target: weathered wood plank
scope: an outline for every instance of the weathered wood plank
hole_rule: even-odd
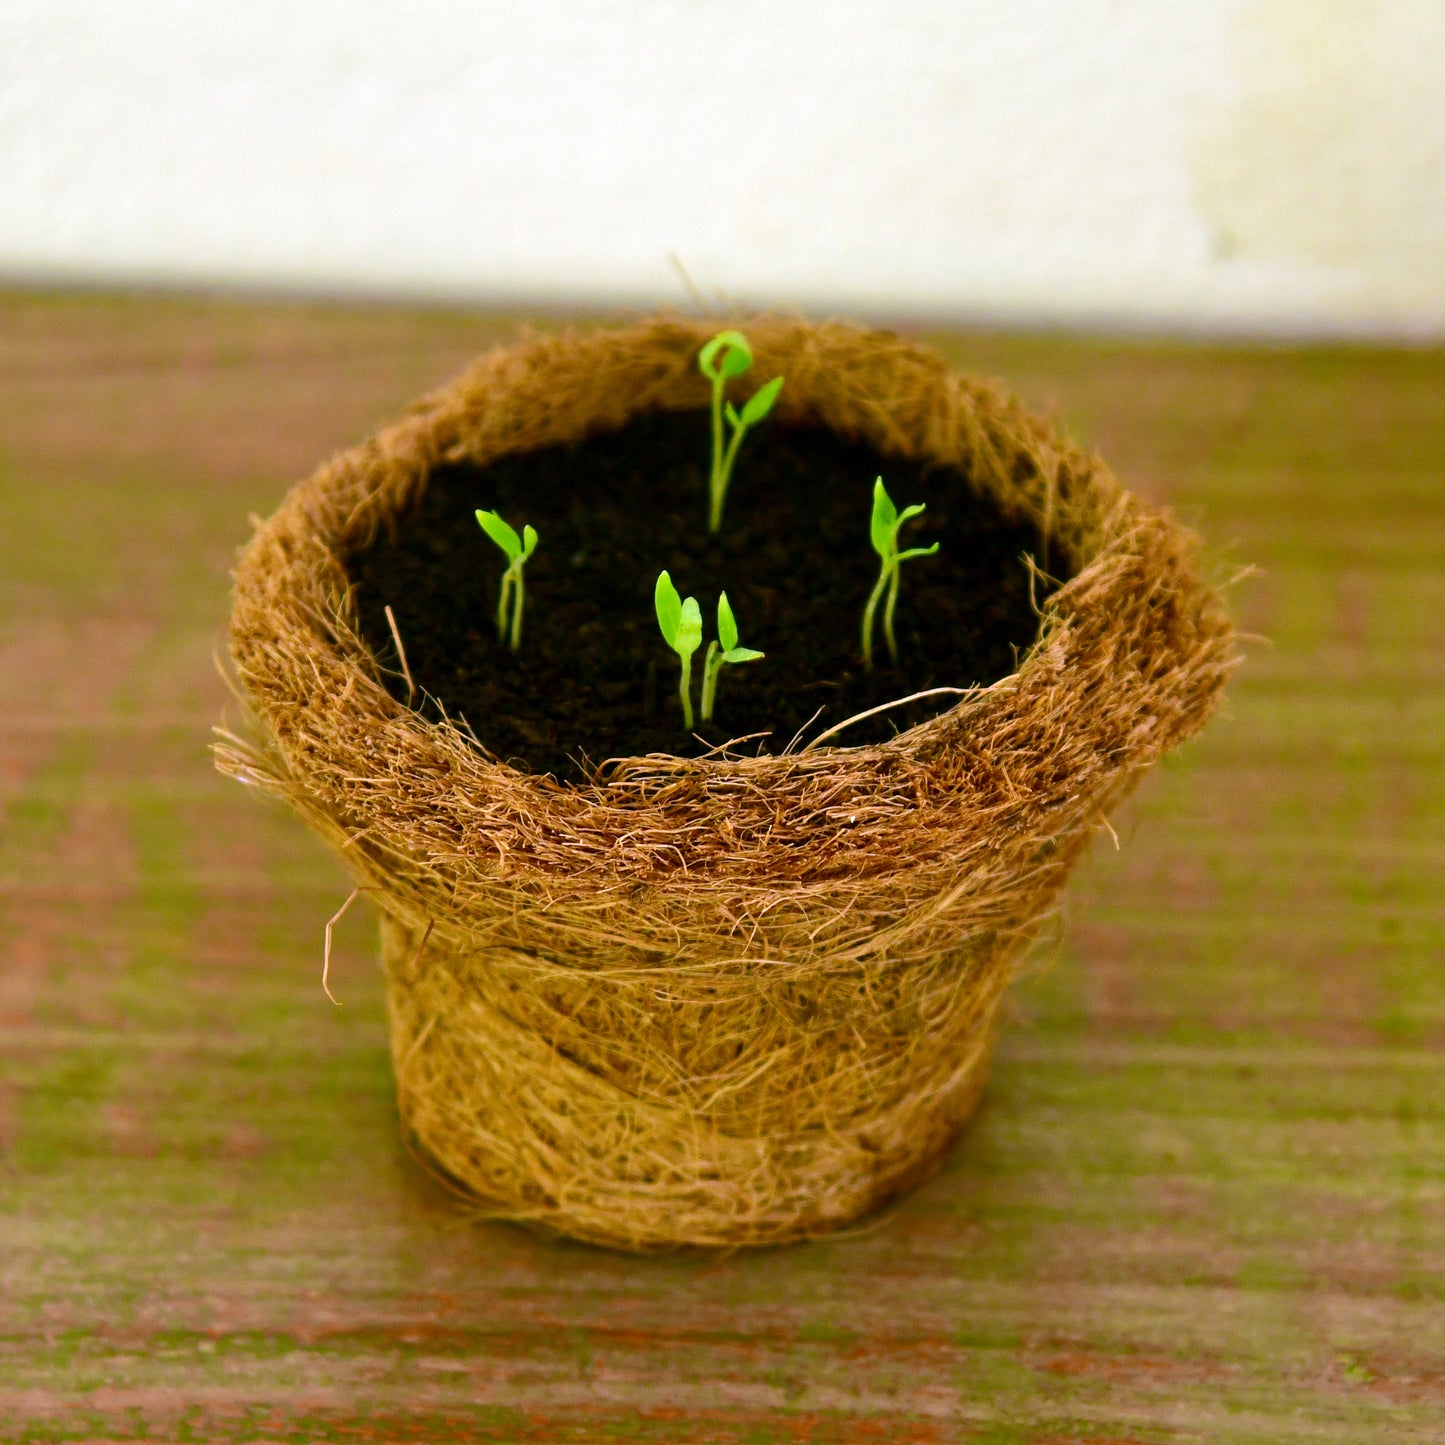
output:
[[[945,335],[938,344],[1057,413],[1142,489],[1197,521],[1228,556],[1266,569],[1237,593],[1243,624],[1276,640],[1252,652],[1225,720],[1158,774],[1118,823],[1124,849],[1094,855],[1072,892],[1060,944],[1023,982],[986,1106],[938,1179],[855,1236],[755,1256],[637,1260],[462,1219],[398,1148],[370,926],[354,916],[340,928],[338,1011],[316,987],[318,933],[348,885],[302,829],[209,771],[205,730],[225,699],[212,667],[231,551],[292,479],[512,328],[506,319],[403,310],[10,294],[0,307],[0,1440],[476,1440],[1269,1442],[1445,1439],[1445,624],[1445,354],[1424,351],[1262,350]]]

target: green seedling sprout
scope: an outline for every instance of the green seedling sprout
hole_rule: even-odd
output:
[[[704,661],[701,703],[701,717],[704,722],[711,721],[714,709],[718,679],[723,665],[745,663],[763,658],[765,654],[756,650],[738,646],[738,631],[732,610],[724,590],[719,596],[717,611],[717,640],[709,643]]]
[[[531,525],[524,525],[522,537],[494,511],[479,510],[474,514],[482,529],[505,554],[508,564],[501,581],[497,617],[498,637],[514,651],[519,650],[524,602],[523,567],[537,545],[538,535]]]
[[[701,644],[702,628],[700,608],[695,598],[681,599],[668,573],[665,569],[656,580],[654,598],[657,618],[662,635],[668,646],[678,654],[681,664],[679,692],[686,729],[690,731],[694,728],[694,716],[690,694],[691,680],[691,657]]]
[[[778,377],[765,384],[745,403],[740,412],[723,397],[727,381],[748,371],[753,363],[753,353],[741,332],[728,330],[720,333],[703,346],[698,358],[699,369],[711,383],[712,462],[710,478],[709,529],[712,534],[719,533],[724,502],[736,456],[744,435],[749,428],[764,419],[771,410],[783,385],[783,378]],[[724,418],[732,429],[731,436],[724,446]]]
[[[894,629],[894,617],[899,589],[899,570],[902,561],[938,552],[938,542],[927,548],[915,548],[900,552],[898,548],[898,533],[904,523],[925,510],[925,504],[913,504],[899,512],[886,491],[881,476],[875,482],[870,531],[872,546],[881,559],[880,573],[865,607],[862,624],[862,650],[865,667],[871,671],[873,666],[872,644],[876,609],[886,592],[883,623],[884,636],[892,661],[897,665],[898,653]]]

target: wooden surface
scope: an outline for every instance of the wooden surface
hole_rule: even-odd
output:
[[[1253,649],[1224,719],[1150,781],[1072,886],[1060,944],[1024,979],[984,1108],[939,1177],[856,1237],[734,1258],[635,1259],[464,1220],[398,1148],[372,925],[357,909],[339,930],[335,1010],[318,988],[321,930],[349,885],[301,825],[210,771],[206,732],[226,701],[212,664],[233,549],[291,481],[513,327],[460,314],[9,294],[0,306],[0,1440],[437,1440],[1226,1442],[1445,1441],[1445,356],[1439,353],[1219,349],[957,336],[940,339],[957,362],[1001,377],[1210,535],[1220,567],[1250,560],[1266,570],[1235,593],[1238,616],[1274,644]]]

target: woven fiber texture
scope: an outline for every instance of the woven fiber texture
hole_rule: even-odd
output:
[[[221,769],[287,800],[340,854],[380,913],[401,1118],[416,1154],[486,1211],[624,1249],[756,1245],[821,1234],[871,1210],[934,1169],[977,1101],[1010,965],[1055,903],[1071,863],[1143,769],[1206,722],[1235,660],[1234,634],[1218,596],[1199,581],[1191,536],[990,385],[954,376],[938,356],[887,333],[774,317],[747,320],[756,384],[785,375],[778,421],[816,421],[888,455],[953,464],[1005,512],[1033,520],[1069,581],[1042,607],[1039,638],[1014,674],[883,745],[810,747],[780,755],[626,759],[586,784],[561,784],[496,762],[456,727],[429,723],[388,694],[352,609],[346,561],[418,498],[434,465],[537,448],[617,426],[638,412],[706,404],[695,356],[716,326],[666,317],[627,329],[535,336],[487,356],[380,434],[322,465],[256,533],[238,563],[230,645],[237,679],[256,716],[256,739],[223,735],[215,751]]]

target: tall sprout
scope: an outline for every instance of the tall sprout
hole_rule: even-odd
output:
[[[712,457],[709,487],[709,531],[715,535],[720,531],[723,509],[734,463],[743,438],[749,428],[764,419],[771,410],[783,385],[783,377],[774,378],[757,391],[739,411],[724,398],[727,381],[748,371],[754,362],[750,345],[740,332],[729,330],[718,334],[703,346],[698,357],[699,369],[712,385],[711,402]],[[732,431],[725,443],[724,420]]]
[[[694,715],[691,697],[691,658],[701,644],[702,628],[700,608],[695,598],[682,599],[665,569],[657,579],[654,593],[655,609],[660,631],[668,646],[677,653],[681,663],[679,689],[685,728],[690,731],[694,728]]]
[[[873,665],[873,639],[876,611],[880,600],[884,601],[883,630],[887,647],[895,666],[899,660],[894,627],[894,618],[899,590],[900,568],[902,562],[912,558],[930,555],[938,551],[938,542],[927,548],[915,548],[899,552],[898,533],[904,523],[925,510],[925,504],[913,504],[899,512],[886,491],[880,475],[875,483],[870,529],[872,547],[881,559],[880,573],[866,604],[862,622],[862,653],[865,666],[871,672]]]
[[[497,614],[498,637],[515,652],[519,649],[524,605],[523,567],[537,545],[538,535],[532,526],[524,525],[522,537],[494,511],[476,510],[476,518],[483,530],[505,554],[508,564],[501,581]]]

